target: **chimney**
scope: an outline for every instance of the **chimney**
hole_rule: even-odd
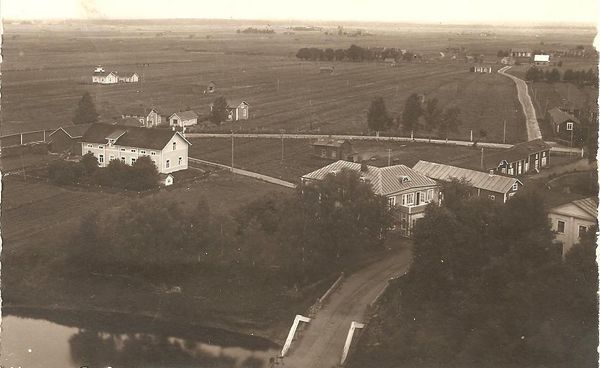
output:
[[[368,170],[368,165],[364,162],[361,163],[360,171],[363,172],[367,172]]]

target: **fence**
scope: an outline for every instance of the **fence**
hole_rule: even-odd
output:
[[[0,148],[4,148],[9,147],[29,144],[32,143],[37,143],[46,142],[49,136],[54,130],[38,130],[36,131],[32,131],[12,134],[0,136]]]

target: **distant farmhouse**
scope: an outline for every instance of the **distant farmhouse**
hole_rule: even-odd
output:
[[[566,142],[571,142],[572,139],[576,140],[581,137],[583,130],[582,123],[572,115],[556,107],[548,110],[548,117],[557,138]]]
[[[340,160],[301,177],[302,185],[310,185],[311,182],[324,180],[327,175],[331,174],[335,175],[345,169],[357,172],[360,176],[361,181],[370,184],[374,193],[386,197],[390,208],[394,210],[395,224],[401,235],[410,237],[417,220],[424,217],[426,206],[430,203],[438,203],[439,193],[439,188],[436,182],[410,168],[403,165],[397,165],[381,168],[368,165]]]
[[[212,94],[212,93],[216,92],[216,84],[214,81],[210,81],[207,85],[205,91],[204,89],[204,93]]]
[[[486,197],[491,200],[506,203],[523,185],[521,181],[515,178],[497,175],[443,164],[430,162],[421,160],[412,168],[417,172],[437,181],[449,182],[453,179],[459,180],[464,179],[473,189],[472,195],[480,197]]]
[[[227,120],[230,121],[249,120],[249,105],[246,101],[242,100],[231,100],[233,101],[228,101],[228,105],[226,109],[227,111]]]
[[[550,55],[535,54],[534,57],[533,63],[538,66],[545,66],[549,65],[550,61]]]
[[[182,111],[174,113],[168,118],[170,127],[177,127],[184,128],[182,127],[192,126],[197,124],[198,114],[194,111],[189,110],[185,111]]]
[[[319,69],[319,73],[322,74],[327,74],[331,75],[334,74],[335,70],[335,67],[333,66],[329,66],[327,67],[320,67]]]
[[[484,169],[494,174],[501,174],[513,176],[522,175],[532,171],[536,171],[549,165],[550,150],[550,146],[541,139],[534,140],[518,144],[506,150],[492,153],[488,155],[484,156]]]
[[[49,152],[60,153],[67,152],[79,156],[82,154],[81,145],[81,140],[84,134],[90,126],[92,124],[81,124],[77,125],[59,127],[49,135]]]
[[[598,197],[588,198],[577,200],[549,209],[548,214],[552,229],[555,233],[555,239],[562,243],[562,251],[563,257],[573,245],[578,243],[582,235],[593,227],[597,226],[598,210]]]
[[[312,143],[313,155],[317,157],[331,159],[340,160],[354,161],[356,155],[356,151],[354,151],[351,144],[349,140],[345,140],[329,139],[325,138],[323,139],[319,139]]]
[[[97,66],[94,71],[92,77],[92,83],[99,84],[106,84],[129,83],[135,83],[139,82],[139,75],[134,72],[124,72],[120,74],[116,71],[106,72],[102,66]]]
[[[188,165],[188,149],[191,144],[178,132],[161,129],[152,129],[95,123],[90,126],[81,139],[82,153],[92,153],[97,159],[100,167],[106,167],[111,160],[119,160],[132,166],[139,157],[148,156],[155,164],[159,172],[164,174],[187,169]]]
[[[141,126],[148,127],[152,127],[157,126],[162,124],[162,117],[158,109],[154,108],[147,109],[142,107],[138,107],[128,110],[120,116],[123,118],[134,118],[139,120]]]
[[[492,73],[492,66],[474,66],[470,68],[471,73],[472,72],[479,73],[488,73],[488,74]]]
[[[516,49],[511,49],[510,53],[512,58],[531,58],[532,56],[532,52],[530,49],[524,48],[514,48]]]

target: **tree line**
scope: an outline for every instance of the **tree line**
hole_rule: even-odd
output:
[[[586,71],[582,70],[576,70],[568,69],[561,73],[556,67],[551,70],[546,69],[546,70],[533,66],[528,68],[525,74],[525,80],[535,82],[543,81],[551,83],[562,81],[566,82],[570,82],[581,86],[586,84],[590,84],[594,86],[598,86],[598,77],[595,71],[591,68]]]
[[[391,285],[366,333],[364,343],[355,356],[355,367],[437,366],[466,367],[518,366],[539,367],[595,367],[598,361],[598,307],[597,303],[598,273],[595,261],[596,247],[595,230],[591,229],[562,259],[560,247],[555,246],[542,197],[535,193],[520,193],[504,205],[480,198],[468,198],[464,183],[456,182],[447,184],[455,189],[444,188],[445,200],[443,207],[427,207],[425,218],[416,224],[412,265],[407,275]]]
[[[97,158],[91,153],[86,153],[79,162],[63,160],[57,160],[50,163],[48,167],[48,177],[51,182],[62,185],[79,184],[89,184],[138,191],[148,190],[158,187],[159,183],[159,174],[154,163],[148,156],[144,156],[137,159],[133,165],[128,165],[120,160],[111,160],[107,166],[103,168],[99,168]]]
[[[388,112],[382,97],[375,97],[372,101],[367,114],[367,123],[370,130],[378,132],[393,129],[400,129],[406,133],[415,133],[422,130],[431,133],[436,133],[440,136],[447,138],[449,132],[456,132],[461,123],[460,120],[460,110],[457,106],[440,107],[438,98],[425,99],[425,95],[420,95],[413,93],[405,100],[404,108],[400,116],[393,118]]]
[[[362,182],[356,172],[343,170],[335,175],[329,175],[325,180],[303,187],[294,193],[273,195],[258,199],[243,207],[232,218],[212,213],[206,201],[201,200],[194,206],[185,206],[173,200],[140,200],[124,206],[108,214],[97,213],[85,218],[72,240],[67,262],[93,272],[104,272],[108,269],[118,268],[120,272],[144,272],[152,274],[175,267],[216,267],[227,274],[232,267],[238,270],[250,270],[252,275],[270,273],[292,285],[302,285],[313,282],[342,268],[355,257],[382,249],[381,245],[391,224],[391,216],[386,199],[373,193],[369,184]]]
[[[296,54],[296,57],[302,60],[319,61],[352,61],[356,62],[365,61],[376,61],[391,58],[397,61],[403,60],[410,61],[418,55],[408,51],[395,48],[364,48],[353,44],[347,49],[336,49],[328,48],[324,49],[312,47],[308,48],[300,48]]]

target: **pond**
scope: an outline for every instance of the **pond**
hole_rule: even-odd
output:
[[[0,364],[2,368],[16,367],[29,368],[77,368],[81,367],[100,368],[172,367],[231,368],[265,368],[271,366],[270,361],[278,352],[276,345],[271,343],[264,344],[266,340],[221,331],[227,337],[210,338],[219,330],[211,329],[209,333],[200,333],[201,339],[175,337],[163,334],[151,333],[144,329],[140,332],[136,331],[116,331],[109,332],[91,328],[72,327],[43,319],[26,318],[10,315],[2,317]],[[123,321],[124,324],[130,326],[129,321]]]

